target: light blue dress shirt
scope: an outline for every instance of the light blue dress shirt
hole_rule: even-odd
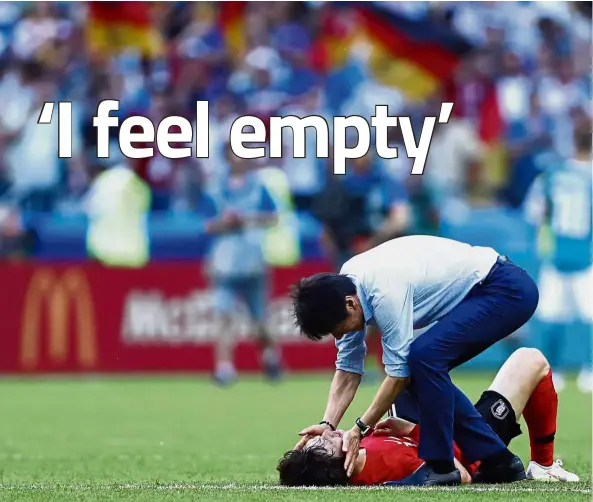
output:
[[[472,246],[453,240],[430,236],[409,236],[392,240],[352,258],[343,265],[340,273],[349,276],[355,284],[362,307],[366,326],[375,326],[382,332],[383,361],[386,373],[393,377],[409,377],[407,358],[414,334],[412,330],[423,328],[442,318],[463,300],[474,286],[484,280],[500,255],[493,248]],[[366,351],[365,334],[365,330],[349,333],[335,342],[338,349],[336,368],[343,371],[363,374]]]

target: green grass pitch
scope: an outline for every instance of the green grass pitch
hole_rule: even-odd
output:
[[[505,486],[482,486],[442,489],[393,489],[386,488],[297,490],[278,487],[275,469],[278,458],[295,443],[299,429],[319,420],[324,407],[330,375],[293,376],[280,385],[272,386],[255,377],[246,378],[230,389],[221,389],[200,378],[179,378],[0,380],[0,500],[64,501],[69,500],[225,500],[231,501],[280,500],[332,501],[499,500],[591,500],[591,397],[578,393],[573,380],[561,394],[557,452],[567,467],[581,475],[582,482],[575,485],[544,484],[527,481]],[[491,375],[458,373],[454,379],[474,400],[489,383]],[[363,386],[343,423],[349,425],[371,399],[376,385]],[[528,442],[525,434],[514,442],[512,449],[528,461]]]

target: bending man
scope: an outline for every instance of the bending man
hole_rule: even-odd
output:
[[[449,372],[515,331],[533,315],[538,301],[537,287],[528,274],[491,248],[470,246],[456,241],[431,236],[410,236],[392,240],[357,256],[345,263],[340,274],[318,274],[301,280],[293,291],[295,319],[303,334],[314,340],[333,334],[338,348],[337,367],[323,421],[300,432],[304,436],[299,446],[328,429],[335,429],[355,396],[361,378],[366,350],[365,329],[369,327],[382,332],[383,361],[387,375],[370,406],[343,437],[348,449],[345,461],[346,472],[352,475],[361,440],[389,409],[396,398],[409,383],[417,401],[421,428],[420,453],[431,472],[426,484],[452,485],[461,483],[460,473],[454,466],[453,438],[472,462],[482,461],[476,480],[499,483],[525,479],[525,471],[519,458],[511,453],[485,422],[467,397],[452,384]],[[436,321],[435,325],[413,340],[413,330],[428,326]]]

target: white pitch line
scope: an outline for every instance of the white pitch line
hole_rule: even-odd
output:
[[[568,493],[591,494],[591,489],[572,488],[565,485],[552,486],[541,484],[534,486],[515,485],[507,487],[491,486],[436,487],[417,487],[413,486],[403,487],[391,487],[379,486],[357,487],[348,486],[344,487],[290,487],[278,485],[244,485],[228,484],[224,485],[208,484],[158,484],[140,483],[138,484],[77,484],[71,485],[49,484],[14,485],[0,485],[0,490],[34,490],[39,491],[52,489],[67,490],[193,490],[216,490],[246,492],[255,491],[338,491],[342,490],[357,491],[378,491],[382,490],[411,491],[441,491],[484,492],[517,493],[523,492],[546,493]]]

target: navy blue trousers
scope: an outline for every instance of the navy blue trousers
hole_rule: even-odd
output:
[[[419,456],[426,460],[453,460],[453,439],[470,462],[481,460],[504,450],[505,446],[476,410],[468,397],[453,384],[449,374],[451,370],[476,356],[495,343],[511,334],[528,321],[536,309],[539,297],[537,286],[525,271],[511,262],[498,262],[483,282],[475,286],[464,300],[434,326],[417,338],[411,345],[408,360],[411,377],[411,386],[396,402],[396,411],[399,417],[413,419],[416,413],[420,427]]]

